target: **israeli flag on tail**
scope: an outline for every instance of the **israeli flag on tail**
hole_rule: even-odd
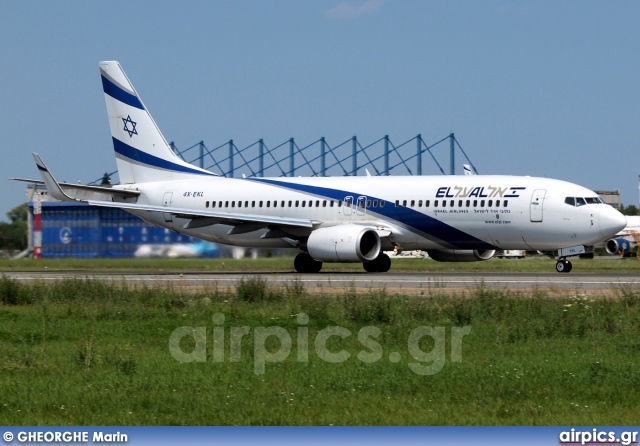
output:
[[[99,64],[112,137],[116,158],[120,182],[124,184],[173,180],[216,175],[208,171],[187,163],[175,154],[162,134],[120,65],[117,61],[104,61]]]

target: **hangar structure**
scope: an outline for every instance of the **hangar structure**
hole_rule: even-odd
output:
[[[454,132],[428,146],[421,134],[397,144],[387,135],[365,145],[355,136],[332,146],[326,138],[322,137],[308,144],[300,145],[293,137],[277,145],[269,146],[263,138],[240,148],[233,139],[209,149],[202,140],[184,149],[179,149],[174,142],[169,143],[176,155],[189,163],[227,177],[283,177],[306,176],[352,176],[365,174],[365,170],[374,175],[408,175],[445,174],[445,169],[434,153],[437,147],[439,153],[448,146],[449,174],[456,175],[456,151],[460,152],[476,174],[477,170],[456,138]],[[112,178],[117,171],[107,174]],[[94,183],[102,181],[100,177]]]
[[[181,150],[171,143],[175,154],[190,163],[227,177],[304,176],[385,175],[424,175],[428,169],[431,174],[447,174],[432,150],[439,146],[448,147],[449,173],[456,174],[456,150],[460,152],[476,174],[477,170],[452,133],[429,146],[420,135],[395,145],[388,134],[364,146],[356,136],[332,147],[325,137],[301,146],[293,138],[272,147],[262,139],[240,149],[232,139],[209,150],[203,141]],[[105,257],[132,257],[141,245],[155,246],[197,244],[197,240],[160,227],[152,227],[138,218],[119,209],[90,206],[80,203],[61,202],[50,197],[42,186],[29,185],[27,192],[29,205],[29,249],[35,257],[51,258],[70,257],[86,258]],[[109,185],[117,175],[116,171],[106,174],[92,182]],[[204,249],[204,255],[216,255],[220,252],[215,249]],[[424,161],[428,154],[430,163]]]

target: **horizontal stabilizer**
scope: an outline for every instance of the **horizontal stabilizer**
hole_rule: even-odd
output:
[[[103,193],[125,198],[130,198],[139,196],[141,192],[136,190],[125,190],[108,187],[89,185],[75,184],[62,182],[57,184],[59,184],[61,188],[94,192]],[[45,182],[41,180],[26,179],[20,178],[10,178],[10,180],[36,184],[39,185],[45,185]]]

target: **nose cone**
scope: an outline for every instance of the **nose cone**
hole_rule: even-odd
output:
[[[599,221],[600,223],[600,231],[604,238],[607,238],[611,237],[622,230],[627,226],[627,220],[625,216],[612,207],[606,205],[600,213]]]

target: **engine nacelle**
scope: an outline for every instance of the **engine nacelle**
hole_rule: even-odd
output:
[[[633,248],[635,247],[636,243],[629,240],[623,237],[613,239],[609,239],[606,243],[605,248],[607,253],[613,255],[613,254],[630,255]]]
[[[488,260],[492,258],[496,254],[496,250],[471,250],[449,249],[441,249],[439,250],[429,250],[428,252],[430,257],[434,260],[441,262],[468,262]]]
[[[381,243],[379,235],[375,229],[365,227],[352,224],[347,224],[317,229],[312,232],[307,241],[307,249],[310,256],[314,259],[319,261],[334,262],[367,262],[375,259],[381,251]]]

